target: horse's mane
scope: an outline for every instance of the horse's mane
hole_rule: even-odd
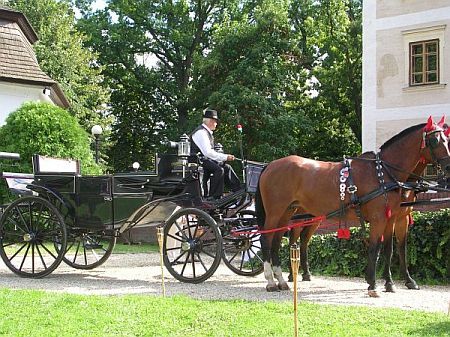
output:
[[[408,128],[395,135],[384,143],[380,148],[381,151],[397,141],[410,133],[417,131],[417,130],[422,128],[423,129],[426,124],[424,123],[416,125],[415,125]]]

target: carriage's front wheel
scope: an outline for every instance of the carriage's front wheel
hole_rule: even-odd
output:
[[[221,261],[222,239],[216,223],[211,216],[199,209],[193,208],[187,208],[179,210],[168,219],[164,228],[163,257],[165,266],[171,275],[181,282],[194,283],[200,283],[208,279],[217,269]]]
[[[49,274],[56,269],[62,260],[67,243],[67,233],[65,224],[61,215],[55,207],[48,201],[42,198],[33,196],[28,196],[16,200],[7,207],[2,216],[0,222],[0,255],[8,268],[19,276],[35,278],[43,277]],[[61,249],[57,249],[56,244],[60,245]]]
[[[225,234],[223,237],[223,260],[225,264],[230,270],[239,275],[246,276],[255,276],[260,274],[264,270],[260,240],[260,235],[257,231],[256,214],[253,210],[244,210],[236,214],[236,220],[230,224],[230,230],[233,230],[235,234],[230,232]]]

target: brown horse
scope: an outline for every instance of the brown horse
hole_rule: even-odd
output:
[[[296,156],[285,157],[271,162],[261,174],[256,195],[256,212],[259,226],[267,230],[279,228],[287,224],[293,215],[299,211],[316,216],[325,215],[329,218],[339,217],[344,221],[352,222],[357,221],[370,223],[370,228],[366,279],[370,296],[377,297],[375,278],[376,265],[381,245],[382,236],[391,241],[396,218],[401,215],[401,183],[405,182],[421,161],[435,163],[446,168],[450,165],[450,156],[447,139],[442,128],[433,123],[430,116],[427,124],[421,124],[408,128],[386,142],[381,148],[376,160],[366,154],[347,162],[345,168],[342,163],[316,161]],[[267,291],[284,290],[290,289],[282,276],[278,252],[283,232],[274,232],[261,235],[261,241],[264,264],[264,274],[268,283],[266,287]],[[311,236],[318,224],[304,231],[306,236]],[[274,276],[278,281],[278,286],[274,280]],[[342,191],[343,180],[345,184]]]
[[[397,247],[399,255],[400,267],[400,272],[405,281],[405,286],[409,289],[414,289],[418,291],[419,287],[415,281],[409,274],[406,255],[407,253],[407,236],[412,217],[413,206],[408,206],[400,209],[394,220],[394,231],[397,242]],[[308,260],[308,244],[313,235],[321,224],[315,223],[309,226],[295,228],[291,230],[289,244],[296,243],[300,235],[301,268],[303,271],[302,277],[303,281],[311,281],[311,275]],[[388,230],[385,234],[383,243],[385,260],[383,276],[386,282],[385,287],[386,292],[395,292],[395,286],[392,279],[391,268],[391,263],[393,251],[393,238],[391,234]],[[407,181],[413,183],[417,182],[418,178],[423,172],[426,166],[426,162],[420,162]],[[416,196],[415,191],[411,189],[403,189],[401,202],[413,202]],[[292,271],[289,264],[289,272],[288,281],[292,282],[293,278]]]

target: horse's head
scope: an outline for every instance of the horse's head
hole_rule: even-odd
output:
[[[450,172],[450,159],[449,142],[448,138],[450,134],[450,128],[446,127],[444,116],[437,124],[433,123],[432,117],[430,117],[423,130],[423,139],[421,149],[421,156],[425,161],[436,165],[438,173],[438,176],[442,176]]]

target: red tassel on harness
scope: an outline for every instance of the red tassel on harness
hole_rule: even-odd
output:
[[[424,156],[421,156],[419,160],[420,163],[425,164],[426,162],[426,160]]]
[[[350,230],[347,228],[339,228],[337,231],[337,235],[338,239],[346,239],[346,240],[350,239]]]
[[[414,224],[414,220],[412,216],[412,214],[408,214],[408,225],[410,226]]]
[[[388,219],[390,219],[392,215],[392,211],[389,205],[386,205],[385,212],[386,219],[390,220]]]

